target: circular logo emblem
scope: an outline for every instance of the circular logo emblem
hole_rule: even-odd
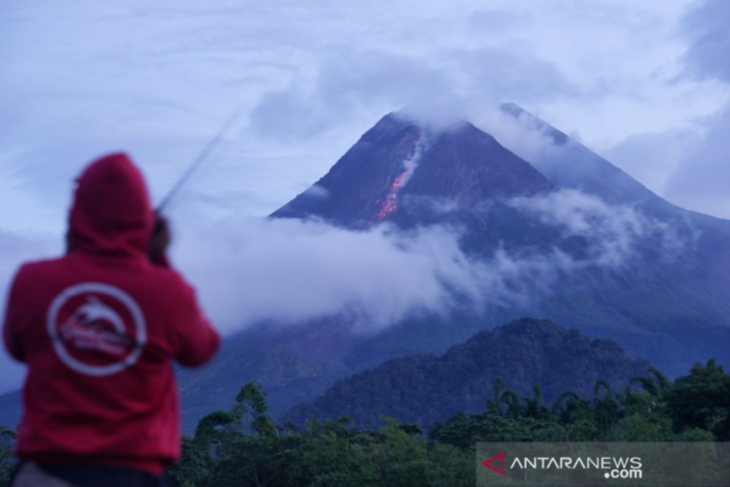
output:
[[[47,331],[58,356],[68,367],[83,374],[95,376],[105,376],[119,372],[132,365],[139,359],[147,338],[145,319],[138,305],[128,294],[116,287],[106,284],[89,282],[75,285],[65,289],[53,301],[47,314]]]

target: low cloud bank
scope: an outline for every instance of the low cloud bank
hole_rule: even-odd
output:
[[[467,306],[477,313],[489,306],[523,306],[548,293],[559,276],[591,266],[614,268],[629,264],[645,238],[671,252],[683,245],[670,225],[658,222],[629,207],[609,205],[595,197],[573,190],[563,190],[535,197],[511,199],[508,204],[542,224],[560,229],[560,238],[547,250],[498,248],[489,255],[478,258],[467,256],[458,245],[462,234],[454,228],[436,225],[405,232],[385,223],[364,231],[354,231],[311,220],[234,217],[198,226],[180,223],[173,252],[174,260],[194,286],[207,313],[225,335],[263,322],[279,326],[298,326],[316,318],[337,317],[355,333],[375,333],[406,318],[427,315],[446,316]],[[44,235],[29,235],[0,231],[0,291],[6,295],[13,274],[22,262],[60,253],[60,240]],[[25,370],[4,354],[0,354],[0,393],[19,387]],[[576,236],[583,239],[588,251],[578,259],[563,250],[565,241]],[[458,211],[455,206],[443,211]]]
[[[176,257],[192,281],[198,284],[205,307],[218,326],[227,332],[264,320],[290,324],[299,324],[318,317],[346,314],[353,321],[355,331],[376,331],[414,313],[447,313],[454,305],[454,292],[474,299],[478,298],[488,274],[483,265],[473,265],[458,248],[458,236],[444,228],[432,227],[409,233],[402,233],[387,225],[378,226],[369,231],[359,232],[334,227],[323,222],[286,219],[232,218],[219,223],[215,227],[197,230],[183,236]]]
[[[533,198],[516,198],[508,203],[542,224],[560,228],[563,239],[580,236],[586,241],[587,255],[577,259],[561,249],[562,241],[556,242],[548,251],[496,249],[491,255],[478,258],[468,256],[459,247],[460,232],[447,226],[432,226],[405,232],[388,225],[380,225],[366,231],[354,231],[332,226],[324,222],[287,219],[231,218],[209,227],[183,229],[175,257],[185,273],[198,288],[204,306],[217,326],[227,334],[263,321],[286,326],[301,324],[316,318],[339,316],[345,325],[360,333],[377,332],[408,317],[429,314],[448,316],[455,309],[470,305],[476,313],[490,305],[523,305],[549,291],[551,284],[562,274],[590,266],[613,268],[623,266],[635,256],[639,243],[647,237],[670,252],[679,245],[671,226],[653,220],[628,207],[611,206],[592,196],[571,189]]]
[[[678,234],[678,229],[675,225],[659,221],[627,205],[611,205],[598,198],[576,190],[566,189],[530,198],[516,198],[510,202],[512,206],[532,215],[545,224],[560,227],[563,238],[577,237],[585,239],[588,244],[588,258],[582,263],[607,267],[620,267],[630,262],[644,239],[651,239],[652,245],[660,248],[670,255],[680,251],[686,243]],[[573,261],[573,267],[580,263]]]

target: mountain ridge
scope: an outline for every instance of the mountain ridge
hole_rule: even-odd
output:
[[[382,415],[404,422],[415,423],[427,428],[435,422],[459,412],[470,413],[484,411],[487,397],[492,397],[494,383],[498,378],[518,394],[531,395],[534,384],[540,384],[545,403],[552,403],[564,390],[571,390],[585,397],[590,396],[597,381],[603,381],[613,387],[626,386],[632,377],[643,375],[651,366],[646,360],[628,358],[621,346],[613,340],[599,339],[590,340],[575,329],[567,329],[547,320],[523,318],[489,330],[483,330],[439,356],[431,354],[414,355],[393,359],[373,368],[339,381],[311,403],[294,408],[288,417],[300,423],[310,418],[335,419],[344,416],[351,416],[356,424],[367,427],[377,427]]]

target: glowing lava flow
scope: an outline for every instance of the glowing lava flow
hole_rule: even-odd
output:
[[[381,206],[375,217],[378,220],[383,220],[398,209],[398,193],[408,182],[412,176],[418,164],[423,148],[423,137],[420,133],[415,146],[413,155],[408,159],[404,161],[404,171],[388,186],[388,193],[383,201]]]
[[[406,169],[393,181],[389,187],[389,191],[381,207],[376,216],[377,220],[382,220],[392,213],[396,211],[398,207],[397,203],[398,195],[398,191],[404,186],[412,172]]]

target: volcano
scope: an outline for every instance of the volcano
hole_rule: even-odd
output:
[[[568,327],[574,327],[590,338],[613,338],[634,357],[645,357],[670,376],[685,372],[694,362],[716,357],[721,364],[730,364],[730,252],[725,244],[730,238],[730,222],[681,209],[662,199],[615,166],[565,134],[517,106],[503,104],[502,111],[525,130],[539,133],[549,144],[526,161],[466,120],[445,130],[435,130],[395,113],[384,116],[321,179],[270,216],[274,218],[318,219],[360,232],[381,224],[404,230],[437,224],[460,234],[459,246],[477,263],[502,254],[540,264],[505,281],[506,287],[534,292],[528,300],[498,303],[476,311],[468,306],[455,308],[449,317],[414,317],[373,336],[352,336],[345,318],[328,318],[282,333],[259,327],[232,338],[206,374],[181,375],[187,426],[213,407],[212,398],[220,398],[220,407],[227,406],[242,382],[257,379],[267,390],[273,412],[284,412],[296,404],[311,401],[337,380],[394,358],[419,353],[439,353],[479,332],[525,316],[549,319]],[[555,272],[545,283],[540,273],[546,266]]]
[[[479,332],[525,316],[544,318],[579,330],[591,338],[616,339],[633,357],[644,357],[670,375],[684,373],[694,362],[716,357],[720,363],[730,364],[730,252],[724,243],[730,239],[730,222],[681,209],[662,199],[615,166],[565,134],[518,107],[509,103],[501,108],[526,130],[539,133],[550,143],[526,161],[466,120],[443,130],[434,130],[398,114],[387,114],[356,143],[321,179],[270,216],[274,218],[322,219],[336,226],[362,231],[384,223],[405,231],[417,227],[439,225],[458,233],[460,246],[475,262],[488,261],[498,254],[540,264],[506,280],[506,286],[531,293],[530,299],[497,303],[476,311],[468,305],[454,310],[449,317],[414,317],[373,336],[352,336],[346,323],[334,317],[282,334],[260,327],[233,338],[205,377],[182,380],[185,399],[200,413],[207,407],[210,395],[235,396],[235,390],[246,380],[258,379],[267,389],[273,410],[281,412],[317,396],[338,379],[408,354],[439,353]],[[555,268],[551,278],[542,284],[544,267]]]

